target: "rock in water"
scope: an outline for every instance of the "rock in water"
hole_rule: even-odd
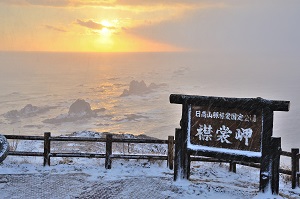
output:
[[[93,112],[89,103],[82,99],[78,99],[70,106],[68,114],[71,115],[91,115]]]
[[[36,106],[31,105],[33,104],[27,104],[24,108],[20,110],[20,114],[23,115],[28,115],[39,111],[39,108]]]
[[[5,118],[12,120],[13,120],[25,117],[32,117],[37,115],[40,114],[44,113],[52,109],[57,107],[49,107],[51,106],[41,107],[34,106],[31,104],[27,104],[25,107],[20,110],[13,110],[6,112],[8,113],[3,114]]]
[[[148,87],[147,86],[143,80],[139,82],[137,81],[135,81],[134,80],[130,82],[129,91],[131,93],[137,93],[135,94],[143,93],[148,91]]]
[[[78,99],[72,104],[71,105],[67,114],[62,114],[54,118],[47,119],[43,120],[44,123],[57,124],[65,122],[74,122],[79,120],[86,119],[93,117],[97,117],[97,113],[100,112],[105,111],[105,108],[95,109],[97,110],[92,110],[90,104],[84,100],[82,99]]]
[[[7,140],[4,136],[0,134],[0,163],[7,157],[9,149],[9,144]]]
[[[132,81],[131,81],[129,86],[129,90],[125,89],[124,90],[122,94],[121,93],[121,98],[122,96],[135,95],[139,95],[151,92],[151,88],[148,88],[146,84],[143,80],[139,82],[134,80]]]

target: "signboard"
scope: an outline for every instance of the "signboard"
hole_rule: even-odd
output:
[[[250,162],[260,163],[260,191],[264,191],[271,187],[272,193],[278,194],[279,190],[279,164],[281,145],[281,138],[276,138],[272,137],[273,131],[273,111],[289,111],[290,101],[267,100],[262,98],[234,98],[192,95],[170,94],[170,103],[182,104],[182,117],[180,123],[181,129],[176,129],[175,134],[175,154],[174,181],[179,178],[188,179],[190,174],[190,169],[191,155],[202,156],[206,156],[224,160]]]
[[[197,149],[197,146],[202,146],[226,149],[240,150],[247,151],[257,152],[261,152],[262,119],[262,111],[258,109],[254,110],[245,110],[234,108],[211,107],[207,106],[190,106],[189,134],[190,146]],[[198,147],[199,149],[202,147]]]

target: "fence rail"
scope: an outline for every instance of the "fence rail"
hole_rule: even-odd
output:
[[[44,153],[42,152],[31,152],[17,151],[10,151],[9,150],[8,155],[17,156],[44,156]]]
[[[44,157],[43,165],[50,165],[50,159],[57,157],[68,157],[91,158],[105,158],[105,168],[110,170],[112,163],[112,159],[144,159],[163,160],[167,160],[168,167],[172,170],[174,166],[174,136],[169,136],[168,140],[150,139],[129,139],[113,138],[112,134],[107,134],[105,138],[74,137],[52,137],[51,133],[47,132],[42,136],[34,136],[12,135],[4,135],[7,139],[22,140],[37,140],[44,141],[44,152],[16,151],[9,151],[8,155],[15,156],[37,156]],[[105,153],[56,153],[51,151],[51,141],[71,141],[78,142],[76,141],[89,142],[102,142],[106,144],[106,149]],[[159,155],[131,154],[129,155],[112,153],[112,143],[125,143],[164,144],[168,145],[167,151],[167,155]],[[298,148],[292,148],[290,152],[285,151],[281,151],[280,155],[292,158],[291,159],[291,170],[279,168],[279,172],[283,174],[291,175],[292,187],[293,189],[300,186],[299,183],[300,174],[299,171],[299,160],[300,156]],[[238,164],[252,167],[256,168],[260,168],[260,163],[253,163],[237,161],[231,161],[205,157],[201,156],[191,156],[191,161],[216,162],[222,162],[230,164],[229,170],[236,173],[236,165]]]
[[[7,138],[5,139],[14,139],[19,140],[17,139],[24,140],[44,140],[44,136],[32,136],[16,135],[3,135]]]
[[[292,153],[291,152],[281,151],[281,155],[284,156],[288,157],[292,157]]]
[[[105,158],[105,168],[110,169],[112,163],[112,159],[144,159],[163,160],[167,160],[168,167],[172,170],[174,165],[173,166],[174,154],[174,136],[169,136],[168,140],[150,139],[131,139],[113,138],[112,134],[107,134],[105,138],[76,137],[62,137],[54,136],[52,137],[50,132],[46,132],[43,136],[34,136],[12,135],[4,135],[7,139],[22,140],[37,140],[44,141],[44,152],[18,151],[9,151],[8,155],[15,156],[37,156],[44,157],[43,165],[50,165],[51,158],[58,157],[68,157],[91,158]],[[157,155],[131,154],[120,154],[112,153],[112,143],[133,143],[156,144],[167,144],[168,148],[167,155]],[[106,149],[105,153],[60,153],[52,152],[51,147],[51,142],[56,141],[62,142],[66,141],[81,142],[102,142],[106,144]]]

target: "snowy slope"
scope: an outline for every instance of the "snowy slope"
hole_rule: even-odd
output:
[[[104,169],[104,159],[72,158],[52,158],[50,167],[42,167],[43,159],[41,158],[8,156],[0,166],[0,198],[108,198],[207,198],[218,198],[227,199],[253,198],[257,199],[274,198],[300,198],[300,188],[295,189],[291,189],[291,182],[286,180],[287,176],[281,175],[280,180],[280,195],[276,197],[269,194],[262,194],[258,193],[259,180],[259,170],[257,169],[244,166],[237,166],[237,173],[228,172],[228,164],[195,162],[192,163],[191,176],[190,180],[173,181],[173,171],[168,169],[165,161],[131,160],[113,160],[112,169],[108,170]],[[130,153],[158,153],[165,152],[164,146],[152,144],[145,147],[141,145],[134,145],[129,146]],[[19,142],[17,150],[42,150],[42,143],[30,141]],[[81,150],[99,146],[83,146],[83,143],[69,143],[63,146],[61,144],[58,148],[68,150]],[[125,145],[114,146],[113,153],[121,153],[128,152],[127,144]],[[94,134],[90,132],[75,133],[76,136],[103,136],[100,134]]]

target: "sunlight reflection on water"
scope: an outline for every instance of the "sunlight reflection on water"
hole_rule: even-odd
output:
[[[115,133],[124,132],[136,134],[144,133],[151,136],[167,139],[167,135],[174,135],[175,128],[178,128],[181,115],[181,105],[169,104],[169,94],[176,93],[215,96],[242,97],[262,97],[268,99],[291,101],[291,110],[287,113],[275,112],[274,135],[282,137],[283,149],[288,150],[292,147],[298,147],[299,134],[297,124],[300,118],[299,85],[297,81],[297,71],[292,66],[288,73],[281,65],[290,63],[284,60],[275,65],[272,61],[272,67],[268,65],[268,59],[247,60],[242,57],[224,57],[217,59],[213,56],[183,53],[122,53],[118,54],[98,53],[2,53],[0,55],[1,66],[0,83],[0,119],[1,131],[6,134],[31,134],[40,135],[48,130],[57,135],[83,130],[105,131]],[[98,109],[105,108],[105,111],[99,112],[97,117],[85,118],[77,121],[53,124],[43,123],[45,119],[54,118],[62,114],[67,114],[70,106],[76,99],[84,99],[91,105],[92,109]],[[6,112],[23,109],[27,103],[39,107],[52,106],[56,107],[46,112],[32,116],[8,119],[3,116]],[[165,85],[158,88],[149,93],[120,97],[124,89],[128,89],[131,80],[144,81],[148,87],[152,83]],[[272,75],[267,76],[265,72],[274,69]]]

